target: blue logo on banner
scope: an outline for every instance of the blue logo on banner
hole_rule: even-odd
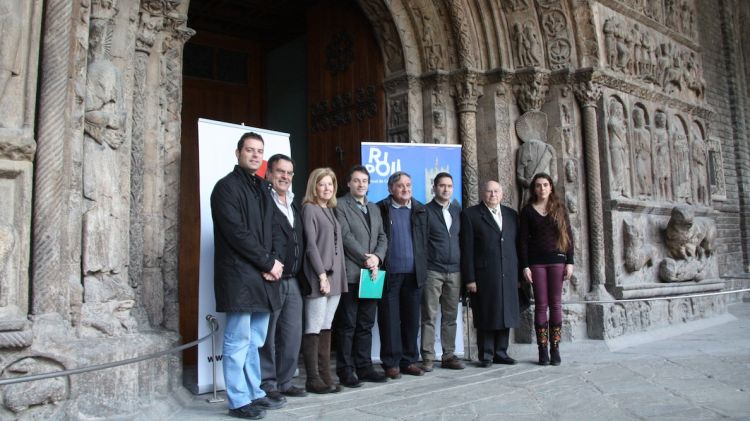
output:
[[[447,172],[453,177],[454,185],[453,199],[461,203],[462,182],[461,177],[461,145],[413,144],[403,144],[363,142],[361,146],[362,165],[366,167],[370,173],[370,186],[368,197],[371,201],[378,201],[388,196],[387,182],[390,175],[398,171],[403,171],[409,174],[412,179],[413,197],[423,203],[429,202],[433,198],[432,183],[435,176],[441,172]]]

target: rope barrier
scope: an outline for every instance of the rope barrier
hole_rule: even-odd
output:
[[[628,299],[612,300],[595,300],[571,301],[562,303],[563,305],[594,304],[612,304],[629,302],[652,301],[666,300],[687,298],[691,298],[738,293],[750,291],[750,287],[745,289],[742,289],[726,291],[722,291],[709,293],[705,293],[682,295],[678,295],[659,297],[652,297]]]
[[[199,339],[179,346],[174,348],[138,357],[112,362],[79,368],[39,374],[4,379],[0,379],[0,386],[25,382],[34,381],[58,377],[85,373],[139,362],[178,352],[195,346],[209,338],[213,337],[218,330],[219,326],[214,316],[209,314],[206,318],[211,326],[212,332]]]

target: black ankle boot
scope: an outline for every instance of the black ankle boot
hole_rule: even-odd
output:
[[[550,325],[550,353],[551,365],[556,366],[561,365],[561,359],[559,349],[559,345],[561,338],[561,325]]]
[[[548,351],[548,329],[546,324],[544,325],[536,325],[535,328],[536,335],[539,353],[539,359],[538,364],[544,366],[548,365],[550,362],[550,357]]]

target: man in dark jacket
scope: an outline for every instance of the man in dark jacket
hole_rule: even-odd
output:
[[[378,203],[388,240],[385,263],[386,277],[385,290],[378,306],[378,321],[381,343],[380,357],[386,376],[392,379],[400,378],[400,372],[421,377],[425,372],[416,364],[420,355],[417,341],[420,319],[421,288],[426,279],[427,215],[424,205],[412,198],[412,187],[411,178],[407,173],[399,171],[390,176],[388,183],[390,196]]]
[[[518,225],[516,212],[508,207],[500,205],[502,198],[502,187],[495,181],[488,181],[484,186],[482,192],[483,202],[464,210],[462,214],[461,231],[462,279],[470,296],[475,326],[477,330],[477,343],[480,366],[489,367],[492,363],[507,364],[516,364],[515,360],[507,355],[510,328],[518,327],[520,320],[518,296],[519,275],[517,253],[516,249]]]
[[[268,159],[266,178],[271,185],[270,194],[275,205],[273,215],[273,253],[282,260],[284,267],[280,283],[280,307],[271,315],[266,342],[260,351],[262,378],[261,387],[272,400],[285,400],[283,395],[299,397],[307,394],[304,389],[293,385],[292,381],[297,365],[302,336],[302,319],[303,303],[301,289],[298,279],[304,253],[304,237],[300,210],[294,202],[294,195],[291,189],[294,172],[294,163],[288,155],[277,154]]]
[[[265,416],[265,409],[275,409],[283,406],[285,402],[269,400],[260,386],[261,374],[258,350],[265,342],[271,312],[279,308],[279,283],[283,270],[283,264],[272,255],[272,220],[274,205],[268,191],[267,183],[255,174],[263,162],[264,141],[257,133],[246,133],[239,140],[236,152],[238,163],[232,172],[217,182],[211,196],[211,208],[214,230],[214,286],[217,311],[226,313],[223,348],[223,371],[231,415],[240,418],[257,419]]]
[[[421,339],[422,369],[428,372],[433,370],[435,355],[435,326],[438,308],[441,312],[440,331],[442,350],[441,367],[452,369],[464,369],[464,364],[454,355],[457,324],[456,322],[461,285],[460,276],[460,205],[452,200],[453,192],[453,179],[449,173],[443,172],[436,175],[433,182],[434,199],[426,205],[428,216],[428,239],[427,280],[423,288],[421,326]]]

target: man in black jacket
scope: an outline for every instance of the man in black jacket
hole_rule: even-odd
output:
[[[388,240],[385,262],[386,280],[383,296],[378,305],[378,321],[381,343],[380,357],[386,376],[392,379],[400,378],[400,372],[412,375],[420,376],[425,373],[417,364],[419,353],[417,338],[420,321],[421,288],[426,279],[427,215],[424,205],[412,198],[412,187],[411,178],[407,173],[399,171],[390,176],[388,183],[390,196],[378,203]]]
[[[250,419],[263,418],[266,409],[275,409],[283,406],[284,402],[269,400],[260,386],[261,373],[258,349],[265,343],[270,313],[279,308],[279,283],[283,270],[283,264],[272,255],[272,218],[275,207],[268,191],[267,183],[256,174],[263,161],[264,143],[261,136],[255,133],[246,133],[240,139],[235,152],[238,162],[233,171],[217,182],[211,195],[211,208],[214,230],[214,286],[217,311],[226,313],[223,348],[223,372],[231,416]]]
[[[440,331],[442,350],[441,367],[452,369],[464,369],[464,364],[454,355],[457,324],[456,322],[461,285],[460,276],[460,205],[452,200],[453,192],[453,179],[449,173],[443,172],[436,175],[433,182],[434,199],[426,205],[428,216],[428,242],[427,279],[423,288],[422,305],[421,341],[422,367],[424,371],[432,371],[435,357],[435,325],[438,308],[441,312]]]
[[[305,389],[293,386],[292,381],[297,365],[302,336],[302,319],[303,303],[300,283],[298,281],[298,274],[301,268],[304,254],[304,238],[300,210],[294,202],[294,193],[290,190],[294,173],[294,164],[291,158],[282,154],[277,154],[268,159],[266,178],[270,185],[270,192],[275,206],[273,214],[273,252],[285,264],[280,282],[280,308],[272,313],[266,342],[260,352],[261,369],[263,378],[261,386],[271,400],[284,401],[284,395],[297,397],[306,395]]]

